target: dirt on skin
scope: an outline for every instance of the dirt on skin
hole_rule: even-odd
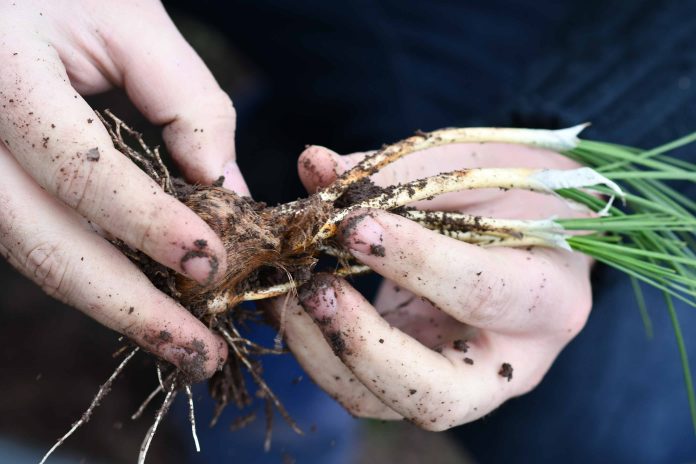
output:
[[[498,375],[502,377],[507,379],[508,382],[512,380],[513,374],[513,367],[508,363],[503,363],[498,373]]]

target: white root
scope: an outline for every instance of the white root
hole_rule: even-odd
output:
[[[555,247],[570,250],[570,246],[566,240],[567,232],[562,225],[552,219],[534,220],[502,219],[477,216],[454,212],[410,210],[400,213],[404,217],[414,221],[427,228],[449,237],[469,243],[488,247],[495,246],[523,247],[532,246],[540,246]]]
[[[172,381],[171,387],[169,389],[161,406],[157,412],[154,422],[148,431],[142,444],[140,450],[137,463],[140,464],[144,464],[145,462],[150,445],[158,427],[161,421],[168,411],[176,395],[176,381]]]
[[[197,438],[194,406],[193,397],[190,385],[185,385],[185,391],[187,395],[188,399],[189,411],[189,419],[191,426],[192,431],[192,435],[197,453],[201,450],[198,437]]]
[[[164,389],[164,385],[162,376],[161,367],[159,363],[159,361],[156,365],[156,369],[158,381],[161,388]]]
[[[131,415],[131,420],[136,420],[140,418],[144,412],[147,407],[158,394],[163,391],[162,385],[158,385],[148,396],[141,404],[137,410]]]
[[[334,202],[351,184],[360,179],[371,175],[385,166],[409,154],[438,146],[460,143],[480,143],[485,142],[518,144],[538,147],[560,152],[570,150],[576,147],[579,143],[578,134],[590,124],[583,124],[560,130],[529,129],[515,128],[449,128],[415,135],[395,144],[387,146],[362,160],[359,164],[339,177],[333,184],[319,194],[323,201]]]
[[[236,355],[238,360],[244,365],[247,371],[252,377],[258,386],[277,409],[288,424],[297,434],[302,435],[304,434],[296,423],[291,417],[286,409],[273,392],[268,386],[251,364],[248,358],[242,353],[229,332],[222,327],[218,327],[218,330],[223,337],[227,342],[229,347],[233,350]]]
[[[608,186],[619,195],[624,194],[615,183],[588,168],[582,168],[574,170],[546,170],[519,168],[479,168],[453,171],[418,180],[386,189],[382,194],[339,211],[323,225],[314,238],[315,242],[329,238],[337,232],[337,224],[347,217],[352,212],[362,208],[371,208],[388,210],[446,193],[465,190],[487,188],[521,189],[543,193],[552,193],[555,189],[571,187],[587,187],[600,184]]]
[[[521,236],[505,236],[501,235],[475,234],[471,232],[467,232],[454,230],[447,230],[440,233],[446,236],[460,241],[485,247],[501,247],[499,246],[518,248],[524,248],[532,246],[538,246],[564,249],[572,252],[571,246],[566,242],[565,237],[551,236],[546,237],[542,236],[525,235]]]
[[[44,464],[54,451],[60,446],[81,426],[85,423],[88,422],[94,410],[100,403],[103,398],[110,390],[111,386],[116,378],[123,370],[128,363],[139,350],[137,346],[129,353],[114,371],[104,384],[102,384],[87,410],[83,414],[79,420],[75,422],[67,433],[56,442],[53,446],[43,457],[40,462],[40,464]]]

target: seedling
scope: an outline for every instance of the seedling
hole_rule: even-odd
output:
[[[180,199],[207,222],[223,240],[229,259],[227,272],[219,284],[205,287],[171,272],[142,253],[115,242],[142,269],[160,289],[178,300],[191,312],[224,338],[230,349],[229,360],[210,382],[210,392],[218,404],[213,424],[229,402],[242,409],[253,401],[242,373],[249,372],[258,389],[257,395],[265,399],[268,425],[275,407],[295,431],[302,433],[261,376],[259,355],[281,353],[281,347],[265,348],[242,336],[238,327],[258,314],[240,303],[292,294],[312,277],[320,257],[329,256],[338,260],[333,274],[344,276],[370,271],[343,249],[337,237],[342,221],[357,209],[372,208],[391,211],[451,238],[484,247],[554,247],[584,253],[631,276],[647,332],[651,332],[650,318],[642,301],[640,282],[663,290],[674,325],[683,364],[690,406],[696,429],[696,404],[688,361],[672,300],[676,298],[691,306],[696,306],[696,264],[694,240],[696,203],[665,185],[664,180],[696,181],[696,166],[665,154],[696,139],[693,135],[650,151],[597,142],[578,140],[583,125],[561,130],[477,128],[453,128],[418,134],[371,154],[324,189],[303,199],[271,208],[218,186],[193,186],[171,178],[157,149],[150,149],[139,135],[108,111],[101,118],[110,133],[116,147],[153,178],[168,193]],[[561,152],[585,166],[574,170],[482,168],[457,170],[386,188],[377,187],[369,177],[399,159],[438,145],[491,142],[528,145]],[[483,188],[520,189],[561,196],[593,212],[593,217],[526,220],[480,217],[452,211],[422,211],[409,206],[414,202],[450,192]],[[169,366],[164,376],[158,366],[160,383],[132,417],[137,418],[159,393],[165,396],[140,450],[139,462],[144,462],[150,442],[178,390],[187,392],[193,437],[198,448],[189,376]],[[84,415],[48,453],[42,462],[83,423],[139,348],[133,348],[101,389]],[[270,424],[267,428],[266,447],[270,446]],[[626,208],[613,205],[617,198]]]

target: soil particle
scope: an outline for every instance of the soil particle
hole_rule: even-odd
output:
[[[222,176],[222,175],[216,179],[212,184],[213,187],[222,187],[225,180],[225,176]]]
[[[170,332],[165,330],[161,330],[159,334],[160,341],[161,340],[165,342],[172,342],[173,338]]]
[[[334,331],[327,334],[327,339],[335,355],[340,357],[344,354],[348,354],[346,344],[340,332],[338,331]]]
[[[198,248],[201,249],[207,247],[207,241],[203,239],[198,239],[194,241],[194,245]]]
[[[86,152],[86,160],[94,162],[98,162],[100,158],[100,154],[99,149],[98,147],[93,147],[95,148],[92,148]]]
[[[128,315],[129,313],[129,315],[133,313],[134,311],[134,307],[132,306],[130,307],[129,308]]]
[[[472,365],[474,364],[474,362],[472,358],[466,357],[463,359],[465,364]]]
[[[187,354],[180,360],[179,368],[182,372],[189,383],[196,383],[206,379],[207,377],[205,367],[205,365],[209,359],[208,353],[204,343],[198,339],[194,339],[191,343],[190,347],[183,347]]]
[[[416,389],[415,389],[409,389],[409,396],[413,395],[418,392],[417,391]]]
[[[365,213],[349,217],[349,218],[341,223],[339,231],[341,237],[345,239],[349,237],[355,229],[366,216],[369,216],[369,213]]]
[[[460,339],[456,340],[454,340],[453,344],[453,348],[458,351],[465,353],[469,350],[469,346],[466,340]]]
[[[385,248],[383,245],[371,244],[370,247],[370,254],[374,256],[383,257],[385,257]]]
[[[301,302],[303,303],[309,300],[324,290],[332,286],[335,278],[328,274],[322,273],[318,273],[310,280],[299,288],[298,292],[298,296]]]
[[[513,367],[508,363],[503,363],[498,373],[498,375],[508,380],[508,382],[512,379],[513,375]]]
[[[342,195],[334,202],[334,206],[338,208],[343,208],[360,203],[368,199],[373,198],[383,193],[384,189],[375,185],[369,177],[365,177],[350,185]]]
[[[217,257],[211,256],[207,253],[203,251],[199,250],[188,250],[180,260],[180,266],[182,270],[186,271],[186,263],[190,260],[194,258],[208,258],[210,266],[210,271],[204,284],[206,286],[211,284],[214,277],[217,273],[219,265]]]

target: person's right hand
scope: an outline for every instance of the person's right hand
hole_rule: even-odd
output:
[[[224,174],[226,187],[246,194],[246,188],[234,160],[235,113],[230,101],[196,53],[181,36],[158,1],[44,0],[0,1],[0,169],[0,250],[9,262],[53,296],[76,307],[103,324],[126,335],[146,349],[177,365],[195,381],[211,375],[228,354],[224,344],[179,304],[157,290],[137,268],[94,230],[98,229],[120,239],[159,262],[203,284],[215,281],[226,269],[226,256],[221,242],[203,220],[163,191],[156,183],[114,148],[109,136],[81,95],[102,91],[112,86],[123,86],[130,98],[152,123],[163,126],[166,145],[190,182],[209,183]]]

